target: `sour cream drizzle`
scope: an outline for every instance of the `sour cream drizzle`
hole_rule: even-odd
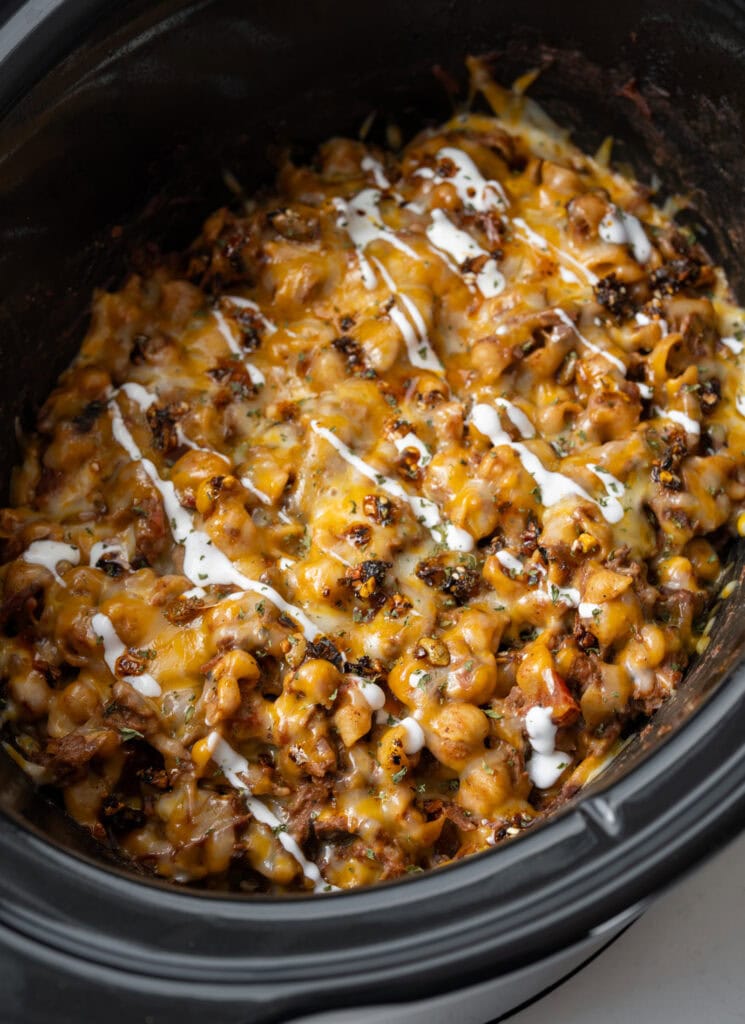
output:
[[[654,411],[659,417],[667,419],[677,423],[685,429],[688,433],[698,436],[701,432],[701,428],[700,423],[689,416],[685,413],[679,410],[663,409],[659,407],[655,407]],[[742,411],[739,404],[740,400],[738,397],[737,404],[738,411]]]
[[[616,366],[624,377],[627,372],[627,368],[624,362],[619,358],[592,342],[579,331],[571,318],[564,310],[559,307],[554,307],[552,311],[556,314],[563,323],[572,330],[576,337],[588,348],[595,353],[600,355],[613,365]]]
[[[422,469],[430,462],[432,457],[426,446],[416,434],[410,431],[402,437],[397,437],[392,440],[400,455],[407,450],[415,450],[419,455],[419,465]]]
[[[623,518],[624,509],[617,496],[624,494],[624,486],[618,479],[598,465],[588,465],[588,469],[603,483],[607,496],[604,507],[604,514],[607,521],[613,523],[619,522]]]
[[[135,382],[127,382],[122,384],[120,390],[124,392],[130,400],[136,404],[142,412],[146,412],[157,400],[157,396],[148,391],[141,385]]]
[[[597,284],[599,279],[595,274],[569,254],[550,242],[527,224],[523,218],[516,217],[511,220],[512,225],[517,229],[516,233],[521,240],[533,248],[544,253],[553,253],[559,260],[569,264],[591,285]]]
[[[523,411],[515,405],[502,397],[499,397],[493,400],[499,406],[505,409],[508,417],[524,439],[532,439],[535,435],[535,430],[532,423]]]
[[[359,691],[371,710],[376,711],[380,710],[384,707],[386,696],[382,688],[375,683],[368,680],[363,677],[355,675],[349,675],[349,679],[355,683]]]
[[[502,428],[498,414],[493,407],[484,403],[480,403],[473,407],[470,419],[474,426],[496,446],[502,445],[507,446],[516,452],[524,468],[533,478],[541,491],[541,502],[545,507],[550,507],[573,495],[584,499],[599,507],[606,521],[615,522],[615,510],[601,504],[594,499],[576,482],[563,474],[547,470],[536,455],[521,442],[514,442]]]
[[[549,584],[549,586],[540,590],[541,595],[555,605],[562,603],[572,607],[577,607],[580,602],[580,592],[575,588],[567,588],[559,586],[555,584]]]
[[[361,169],[366,172],[372,174],[373,180],[376,186],[383,191],[390,189],[391,185],[385,174],[381,163],[369,154],[366,154],[361,161]]]
[[[635,260],[641,264],[645,264],[649,259],[652,253],[652,247],[641,223],[636,217],[613,205],[610,212],[604,216],[599,225],[598,234],[603,241],[613,244],[627,245],[631,247]]]
[[[525,727],[533,752],[532,756],[527,766],[530,779],[537,788],[544,789],[550,788],[559,778],[570,761],[569,755],[555,749],[555,738],[557,730],[551,719],[553,708],[536,705],[529,709],[525,717]]]
[[[61,561],[66,561],[75,566],[79,564],[80,558],[80,553],[77,547],[64,543],[50,540],[38,540],[31,543],[22,556],[23,560],[30,564],[42,566],[49,571],[60,586],[67,587],[57,570],[57,564]]]
[[[311,421],[311,430],[330,444],[344,460],[361,474],[392,496],[409,504],[418,520],[429,529],[434,539],[438,542],[443,539],[447,546],[452,550],[468,552],[472,550],[474,545],[473,537],[465,531],[444,520],[434,502],[422,497],[411,495],[395,480],[382,474],[356,455],[330,430],[324,427],[317,421]]]
[[[416,304],[407,296],[398,290],[395,282],[381,261],[373,256],[373,260],[384,281],[396,300],[402,304],[411,321],[411,323],[400,309],[394,304],[388,312],[389,316],[399,329],[406,344],[409,361],[416,367],[444,374],[444,368],[428,339],[427,327]]]
[[[602,607],[601,605],[588,602],[581,602],[578,607],[578,611],[581,618],[592,618],[595,614],[602,611]]]
[[[509,552],[505,550],[500,550],[496,552],[495,556],[502,566],[508,570],[508,572],[515,574],[521,574],[524,568],[523,563]]]
[[[313,884],[315,892],[336,891],[338,887],[327,884],[316,864],[307,860],[296,840],[286,831],[286,826],[261,800],[254,796],[244,779],[249,768],[247,760],[235,751],[215,730],[214,731],[206,738],[212,759],[221,769],[229,783],[236,789],[242,792],[248,809],[254,818],[274,831],[280,844],[298,863],[304,874]]]
[[[745,347],[742,342],[733,337],[722,337],[720,340],[722,344],[732,351],[734,354],[739,355]]]
[[[347,201],[335,196],[333,203],[339,214],[337,226],[346,230],[354,244],[363,281],[368,290],[375,289],[377,282],[375,272],[364,254],[367,245],[376,240],[385,241],[415,260],[419,258],[412,248],[397,237],[395,233],[383,222],[379,207],[381,192],[377,189],[367,188]]]
[[[112,675],[117,678],[117,661],[127,650],[108,616],[99,612],[94,615],[91,620],[91,625],[95,634],[100,638],[103,646],[104,660]],[[147,697],[156,697],[161,695],[161,687],[155,678],[146,672],[138,675],[128,675],[120,677],[138,692]]]
[[[659,328],[661,337],[665,337],[669,333],[667,321],[661,318],[653,318],[648,316],[642,312],[637,312],[635,315],[635,322],[640,326],[647,326],[655,323]]]
[[[220,332],[228,345],[229,349],[237,356],[238,356],[245,366],[251,381],[256,387],[265,384],[265,378],[262,372],[255,366],[245,359],[245,354],[237,342],[230,326],[219,309],[213,309],[212,312]]]
[[[466,232],[456,227],[441,209],[433,209],[432,214],[432,221],[426,232],[429,241],[438,251],[452,257],[460,274],[460,267],[465,261],[486,256],[486,261],[477,273],[465,272],[462,276],[467,280],[472,279],[484,297],[489,298],[499,295],[505,287],[505,280],[498,268],[496,260],[485,250]]]
[[[193,585],[200,588],[210,585],[234,585],[244,591],[258,594],[265,597],[281,611],[295,620],[301,628],[307,640],[314,640],[320,631],[301,609],[287,602],[269,585],[250,579],[238,570],[222,551],[217,548],[210,537],[202,531],[195,529],[193,517],[181,505],[174,486],[170,481],[162,479],[152,462],[143,455],[126,426],[116,401],[112,401],[110,405],[113,435],[132,460],[140,463],[149,478],[161,495],[174,542],[185,545],[183,572]]]
[[[504,210],[508,205],[508,200],[500,183],[494,180],[484,178],[471,157],[463,151],[453,147],[444,147],[437,152],[437,160],[450,160],[456,167],[455,173],[451,176],[441,176],[429,168],[421,168],[415,172],[416,175],[432,180],[434,185],[448,184],[453,187],[464,205],[480,212],[486,212],[496,206]]]
[[[403,747],[405,753],[411,756],[421,751],[425,744],[425,734],[420,724],[412,716],[408,716],[400,721],[396,724],[403,727],[405,732]]]

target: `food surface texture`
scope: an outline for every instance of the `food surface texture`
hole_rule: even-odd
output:
[[[187,252],[159,260],[113,293],[96,293],[82,349],[42,408],[0,519],[0,672],[5,748],[39,785],[55,787],[71,817],[142,870],[178,881],[256,893],[324,892],[361,886],[447,864],[516,837],[571,798],[676,689],[692,656],[707,646],[709,610],[723,587],[727,553],[745,506],[745,393],[741,369],[745,315],[733,302],[723,273],[644,187],[578,150],[529,99],[494,85],[482,63],[471,61],[472,80],[494,113],[464,113],[393,151],[338,137],[322,145],[309,167],[283,160],[275,184],[238,208],[217,210]]]

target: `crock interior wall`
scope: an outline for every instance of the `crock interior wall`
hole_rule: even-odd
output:
[[[81,4],[77,16],[68,10],[67,34],[39,29],[33,64],[24,64],[22,51],[12,57],[13,76],[0,85],[0,109],[9,106],[22,84],[40,79],[27,97],[11,107],[0,127],[0,339],[3,373],[0,382],[0,416],[8,439],[0,452],[0,480],[6,481],[19,452],[11,441],[15,420],[27,424],[83,338],[92,288],[113,286],[138,264],[142,242],[155,239],[166,249],[187,244],[207,212],[230,199],[221,174],[229,168],[248,192],[272,178],[271,152],[288,143],[303,157],[330,134],[355,133],[372,110],[378,111],[372,136],[381,140],[387,121],[395,121],[408,137],[425,120],[443,119],[453,106],[432,66],[441,65],[465,88],[464,55],[494,51],[496,76],[505,83],[532,66],[544,69],[531,91],[561,123],[576,126],[575,138],[591,151],[609,134],[620,140],[616,151],[648,182],[655,169],[668,189],[693,192],[702,225],[718,225],[701,237],[745,298],[745,203],[743,146],[745,9],[741,3],[627,3],[589,12],[585,2],[470,2],[374,0],[348,4],[304,0],[254,4],[215,1],[195,4],[161,3]],[[740,658],[745,634],[737,615],[730,614],[700,664],[642,742],[634,745],[603,784],[633,766],[654,743],[662,725],[677,724]],[[90,845],[2,759],[0,803],[69,846],[90,852]],[[75,33],[81,44],[48,74],[41,75]],[[628,98],[634,81],[644,102]]]

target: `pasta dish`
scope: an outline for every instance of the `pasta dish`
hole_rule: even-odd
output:
[[[520,835],[576,793],[675,690],[692,655],[707,647],[713,603],[723,593],[728,544],[745,526],[745,388],[740,392],[744,315],[700,245],[643,186],[580,151],[523,94],[498,87],[475,59],[471,77],[494,113],[463,113],[394,151],[338,137],[323,144],[310,167],[283,162],[275,184],[238,208],[217,210],[186,253],[162,258],[114,292],[96,294],[82,349],[42,408],[0,519],[2,541],[0,657],[5,749],[38,784],[55,788],[75,821],[142,869],[178,881],[259,893],[324,892],[370,884],[447,864]]]

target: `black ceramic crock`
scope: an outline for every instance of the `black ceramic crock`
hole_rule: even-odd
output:
[[[374,109],[373,135],[395,121],[406,134],[452,110],[451,78],[464,87],[463,57],[493,51],[497,78],[506,83],[531,66],[544,68],[531,93],[590,150],[611,134],[639,177],[695,196],[697,232],[745,300],[745,4],[635,0],[600,7],[581,2],[477,0],[328,0],[113,2],[102,0],[31,0],[0,5],[0,421],[4,427],[0,479],[6,480],[16,457],[13,424],[27,422],[81,342],[92,288],[112,286],[139,263],[144,239],[157,239],[165,249],[186,244],[208,211],[229,199],[222,173],[229,169],[249,192],[272,175],[271,148],[291,142],[300,154],[331,134],[354,133]],[[458,1017],[420,1013],[416,1020],[485,1020],[483,1006],[469,1017],[467,994],[494,978],[530,979],[493,1003],[494,1018],[557,977],[531,975],[532,968],[619,929],[650,897],[740,830],[745,808],[745,691],[743,602],[738,589],[722,606],[710,645],[673,699],[602,777],[551,822],[498,849],[428,875],[347,894],[279,900],[180,890],[127,872],[84,839],[45,795],[34,792],[8,760],[0,758],[0,1018],[9,1024],[136,1021],[232,1024],[289,1020],[346,1007],[339,1020],[385,1020],[352,1008],[390,1004],[414,1008],[429,997],[464,992]],[[743,555],[734,551],[732,577],[743,578]]]

